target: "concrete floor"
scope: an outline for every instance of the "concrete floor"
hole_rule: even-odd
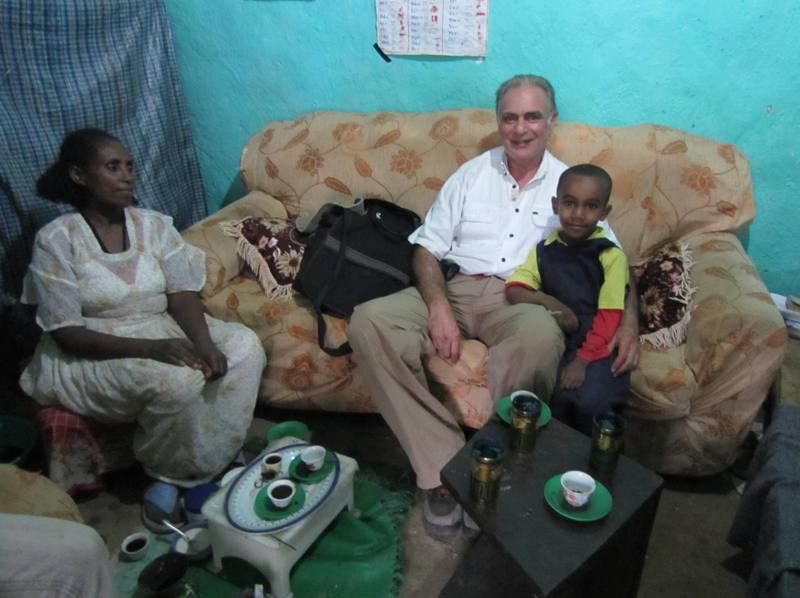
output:
[[[732,598],[745,595],[746,582],[736,557],[738,551],[724,541],[740,499],[729,476],[720,475],[701,480],[667,479],[653,529],[639,594],[643,598],[677,597]],[[368,415],[336,414],[269,410],[260,412],[251,429],[251,435],[261,437],[272,422],[299,418],[310,426],[315,442],[357,459],[362,465],[398,481],[399,486],[413,487],[413,475],[398,444],[380,417]],[[470,543],[460,534],[447,543],[432,539],[425,533],[422,523],[421,505],[417,503],[411,512],[404,529],[405,547],[405,580],[400,593],[401,598],[437,596],[450,578]],[[141,529],[139,499],[147,481],[137,469],[110,477],[108,491],[78,503],[86,522],[96,527],[106,541],[113,558],[117,558],[120,541],[129,533]]]

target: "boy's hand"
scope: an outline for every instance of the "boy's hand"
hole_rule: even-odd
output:
[[[568,334],[576,331],[579,326],[579,320],[573,311],[565,305],[561,305],[557,311],[552,312],[559,326],[565,334]]]
[[[588,364],[579,358],[576,357],[562,370],[560,378],[560,387],[564,389],[575,389],[581,387],[585,379],[586,368]]]

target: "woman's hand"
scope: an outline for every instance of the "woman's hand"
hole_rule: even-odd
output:
[[[168,306],[168,311],[184,332],[193,345],[194,350],[202,365],[201,369],[206,379],[211,380],[224,376],[227,371],[227,360],[224,354],[216,347],[211,339],[199,295],[195,292],[186,291],[167,294]]]
[[[198,352],[204,363],[205,367],[203,373],[207,380],[212,380],[223,377],[227,372],[227,359],[224,353],[219,350],[212,342],[206,346],[197,348]]]
[[[192,343],[187,339],[173,339],[158,339],[148,341],[146,353],[145,354],[147,358],[155,360],[172,365],[181,366],[185,366],[206,372],[205,371],[208,367],[197,351]]]

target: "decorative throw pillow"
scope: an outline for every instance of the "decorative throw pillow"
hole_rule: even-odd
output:
[[[239,221],[230,221],[219,223],[222,230],[228,235],[237,239],[237,251],[239,256],[252,270],[268,297],[277,300],[288,300],[292,295],[292,284],[300,266],[307,238],[297,231],[292,220],[274,217],[249,217]]]
[[[647,261],[633,268],[639,300],[640,314],[640,342],[664,348],[677,346],[685,340],[687,328],[694,305],[692,301],[695,289],[691,284],[690,271],[693,261],[688,245],[674,243],[665,247]]]

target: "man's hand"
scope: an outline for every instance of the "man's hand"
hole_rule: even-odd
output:
[[[617,350],[617,356],[611,366],[611,371],[614,376],[633,370],[638,365],[640,348],[639,341],[638,330],[634,329],[627,325],[623,322],[609,344],[609,351]]]
[[[559,382],[559,386],[564,389],[575,389],[581,387],[585,379],[586,370],[588,364],[584,361],[577,357],[576,357],[562,370]]]
[[[429,333],[438,355],[444,359],[454,364],[458,361],[460,353],[460,332],[452,312],[452,308],[446,300],[429,305],[429,317],[428,321]]]
[[[428,308],[428,331],[438,355],[454,364],[458,361],[460,353],[460,333],[450,304],[447,298],[445,282],[442,273],[439,262],[428,250],[420,246],[416,246],[413,261],[414,277],[418,288]]]
[[[623,316],[620,326],[609,344],[609,351],[617,350],[617,356],[611,366],[611,371],[614,376],[624,373],[633,369],[638,365],[640,348],[639,341],[638,298],[635,285],[632,285],[626,295]],[[630,273],[630,281],[635,280],[635,274],[631,268]]]

